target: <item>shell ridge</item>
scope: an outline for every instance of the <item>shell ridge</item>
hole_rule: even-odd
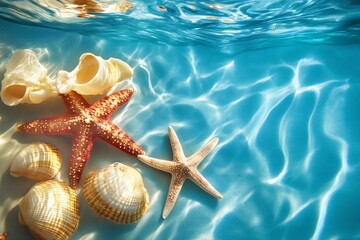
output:
[[[88,175],[84,183],[83,192],[85,200],[93,211],[98,215],[107,219],[121,223],[131,223],[141,218],[148,208],[148,195],[144,186],[140,173],[136,170],[130,167],[120,163],[114,163],[109,166]]]

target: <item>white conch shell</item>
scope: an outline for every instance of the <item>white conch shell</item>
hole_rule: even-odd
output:
[[[10,170],[11,175],[15,177],[19,177],[21,176],[36,180],[46,180],[54,178],[59,171],[61,166],[61,154],[55,147],[45,143],[38,142],[36,143],[28,144],[16,154],[13,160]]]
[[[38,239],[69,239],[75,231],[78,225],[80,217],[80,207],[75,190],[70,187],[64,182],[58,182],[54,180],[49,180],[37,184],[31,188],[29,192],[25,195],[19,204],[20,211],[19,216],[20,223],[26,225],[34,236]]]
[[[35,104],[40,103],[50,97],[58,95],[55,84],[55,80],[51,80],[47,75],[47,70],[39,61],[33,51],[29,49],[16,51],[6,65],[6,70],[2,84],[1,96],[2,100],[6,105],[13,106],[22,103],[30,103]]]
[[[59,70],[57,77],[57,88],[60,93],[65,94],[73,90],[82,95],[91,95],[102,94],[109,90],[113,86],[117,83],[133,75],[133,70],[128,64],[118,59],[112,58],[105,60],[102,58],[89,53],[83,53],[80,58],[78,66],[71,72],[67,72],[63,70]]]
[[[115,163],[105,168],[91,173],[86,178],[83,188],[83,192],[85,200],[93,211],[105,218],[120,223],[130,223],[135,221],[142,217],[144,213],[148,210],[149,204],[149,196],[143,184],[142,178],[139,172],[135,169],[120,163]]]

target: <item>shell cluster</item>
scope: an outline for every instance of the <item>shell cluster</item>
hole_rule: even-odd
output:
[[[35,54],[32,50],[27,49],[25,50],[19,50],[14,53],[9,61],[7,62],[6,69],[2,83],[1,96],[2,100],[6,105],[13,106],[22,103],[30,103],[34,104],[42,102],[50,97],[58,95],[55,84],[55,81],[50,79],[47,75],[47,70],[39,61]]]
[[[25,195],[19,204],[20,211],[19,214],[19,219],[20,223],[26,225],[35,238],[40,239],[69,239],[77,228],[80,217],[80,207],[75,190],[71,188],[65,183],[53,180],[49,180],[44,182],[39,183],[32,187],[30,191]]]
[[[83,95],[92,95],[103,94],[117,83],[133,76],[133,70],[128,64],[121,60],[114,58],[106,60],[91,53],[85,53],[80,56],[79,62],[73,71],[69,72],[61,70],[57,73],[57,79],[52,79],[47,74],[47,69],[41,64],[33,51],[29,49],[16,51],[7,63],[1,90],[0,94],[3,102],[7,105],[12,106],[23,103],[38,104],[53,96],[61,94],[65,94],[71,91],[75,91]]]
[[[105,60],[102,58],[89,53],[84,53],[80,57],[78,66],[71,72],[67,72],[63,70],[58,71],[57,88],[61,94],[65,94],[73,90],[83,95],[90,95],[103,94],[118,82],[130,77],[133,75],[133,70],[128,64],[118,59],[112,58]]]
[[[49,144],[39,142],[35,142],[37,143],[28,144],[21,150],[16,154],[12,162],[10,170],[10,174],[15,177],[26,177],[30,179],[37,180],[46,180],[54,178],[59,171],[61,166],[61,155],[59,151],[53,146]]]
[[[135,169],[120,163],[114,163],[102,169],[92,172],[87,176],[82,190],[85,200],[93,211],[100,216],[118,223],[131,223],[140,219],[149,208],[149,197],[142,180],[140,173]],[[52,180],[48,180],[35,184],[22,199],[19,205],[20,210],[19,215],[19,219],[20,223],[26,225],[36,239],[69,239],[77,228],[80,219],[79,204],[75,190],[65,183]],[[61,163],[60,153],[51,145],[44,143],[36,142],[25,146],[14,158],[10,171],[13,176],[24,176],[32,179],[43,180],[51,178],[59,171]]]
[[[140,173],[135,169],[120,163],[115,163],[107,167],[89,174],[86,179],[83,188],[83,192],[85,200],[93,211],[100,216],[118,223],[131,223],[142,217],[149,207],[149,197],[142,180]]]

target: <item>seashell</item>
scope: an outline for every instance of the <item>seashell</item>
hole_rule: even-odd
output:
[[[133,75],[133,70],[128,64],[118,59],[112,58],[105,60],[102,58],[89,53],[85,53],[80,57],[78,66],[71,72],[67,72],[63,70],[59,70],[57,77],[57,88],[60,93],[65,94],[73,90],[82,95],[90,95],[103,94],[118,82],[130,77]]]
[[[59,171],[61,166],[61,155],[59,151],[53,146],[45,143],[38,142],[36,143],[29,144],[18,152],[15,156],[10,169],[10,174],[15,177],[24,177],[35,180],[46,180],[54,178]]]
[[[19,219],[20,223],[27,226],[32,234],[37,239],[69,239],[70,237],[76,230],[80,219],[80,207],[75,190],[69,187],[66,183],[53,180],[48,180],[34,185],[19,203],[20,212],[19,213]]]
[[[118,223],[131,223],[141,218],[147,210],[149,206],[149,197],[142,180],[140,173],[135,169],[120,163],[115,163],[105,168],[91,173],[86,178],[83,188],[83,192],[85,200],[93,211],[100,216]]]
[[[6,70],[2,84],[1,96],[2,100],[6,105],[13,106],[22,103],[28,103],[35,104],[40,103],[52,96],[58,95],[55,84],[55,81],[50,79],[47,75],[47,70],[39,61],[33,51],[29,49],[16,51],[6,65]]]

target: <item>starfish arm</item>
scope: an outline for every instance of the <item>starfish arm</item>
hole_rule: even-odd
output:
[[[102,139],[112,145],[121,150],[125,151],[125,152],[136,156],[137,155],[146,153],[143,150],[140,146],[136,144],[134,140],[129,137],[126,133],[117,126],[108,121],[105,120],[95,125],[95,134]]]
[[[84,169],[86,164],[90,157],[90,153],[93,146],[93,137],[90,128],[86,126],[81,126],[83,127],[79,127],[77,134],[75,134],[72,147],[71,153],[71,157],[69,163],[69,170],[68,170],[70,185],[71,187],[76,188],[80,181],[82,173]]]
[[[92,115],[93,115],[99,118],[109,118],[119,107],[130,99],[133,93],[133,89],[125,89],[120,91],[119,91],[112,94],[94,103],[89,109]]]
[[[62,94],[61,96],[67,108],[69,113],[75,114],[79,114],[80,113],[85,109],[89,107],[89,105],[86,101],[81,95],[74,91],[72,91],[67,94]]]
[[[213,196],[217,198],[221,198],[223,197],[208,181],[198,172],[196,168],[191,168],[189,172],[189,179],[191,180],[204,190]]]
[[[168,131],[170,142],[173,154],[173,161],[178,162],[183,159],[185,159],[185,158],[181,144],[175,131],[172,127],[169,126]]]
[[[180,174],[173,174],[171,180],[167,197],[166,202],[164,207],[162,216],[164,220],[169,215],[172,210],[174,206],[178,196],[182,188],[183,184],[185,180],[184,176]]]
[[[216,138],[211,141],[204,147],[200,150],[191,156],[188,161],[190,166],[198,166],[201,162],[216,146],[218,142],[218,138]]]
[[[170,173],[174,172],[174,171],[177,167],[178,164],[174,163],[176,162],[169,161],[153,158],[143,155],[139,155],[137,156],[140,161],[150,166],[159,170],[164,171]]]
[[[51,118],[46,118],[38,120],[23,123],[17,126],[17,129],[22,132],[37,134],[67,134],[71,133],[73,124],[72,123],[74,119],[65,115],[61,116],[59,116]]]

